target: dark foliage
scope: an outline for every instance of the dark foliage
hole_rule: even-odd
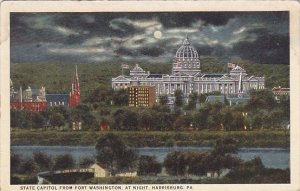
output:
[[[138,167],[138,171],[137,172],[139,176],[152,175],[156,175],[161,172],[162,168],[162,164],[161,164],[157,161],[156,160],[154,156],[147,156],[143,155],[139,157]]]
[[[107,165],[112,175],[123,170],[131,170],[134,165],[137,158],[137,156],[135,152],[127,147],[125,143],[119,137],[112,133],[108,133],[103,137],[98,140],[95,147],[96,149],[97,154],[96,159],[97,157],[97,162]]]
[[[69,169],[74,167],[75,166],[75,162],[73,158],[70,154],[61,154],[63,155],[59,155],[55,157],[53,169],[56,170]]]

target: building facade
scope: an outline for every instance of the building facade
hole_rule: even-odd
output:
[[[285,88],[280,86],[278,87],[274,87],[273,86],[272,91],[275,96],[289,96],[290,94],[290,88]]]
[[[69,94],[46,94],[46,99],[49,107],[60,106],[68,107],[69,103]]]
[[[68,94],[46,94],[46,90],[43,86],[39,89],[33,89],[29,85],[27,89],[23,90],[21,86],[19,90],[15,90],[14,86],[13,85],[12,80],[10,80],[10,103],[11,109],[15,109],[20,110],[22,109],[34,111],[42,111],[49,107],[61,106],[68,107],[72,107],[78,105],[80,102],[80,91],[79,80],[77,70],[77,65],[74,73],[71,92]]]
[[[155,87],[153,86],[131,86],[129,87],[128,88],[129,102],[129,106],[132,107],[140,107],[138,106],[147,107],[152,107],[155,103],[156,102]]]
[[[47,108],[47,104],[45,91],[45,87],[41,87],[40,89],[33,89],[29,86],[26,90],[22,90],[21,86],[19,92],[14,89],[12,81],[10,83],[10,108],[13,109],[20,110],[22,109],[32,111],[42,111],[46,109]]]
[[[130,86],[134,85],[155,86],[156,101],[160,95],[167,95],[170,97],[174,96],[175,90],[180,89],[183,93],[184,97],[187,98],[191,93],[196,92],[199,94],[208,93],[217,91],[226,96],[231,97],[241,97],[246,94],[252,89],[264,89],[265,85],[265,81],[264,77],[257,77],[252,75],[248,75],[242,67],[236,65],[229,73],[223,74],[210,74],[202,73],[200,69],[200,61],[198,53],[194,47],[190,43],[188,37],[186,38],[175,54],[175,58],[172,64],[172,70],[171,74],[151,74],[142,69],[138,64],[132,70],[131,68],[129,76],[122,75],[112,78],[112,88],[115,90],[122,89],[126,89]]]

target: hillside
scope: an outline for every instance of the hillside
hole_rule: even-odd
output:
[[[47,93],[67,93],[70,91],[72,80],[72,76],[75,69],[75,64],[71,63],[15,63],[11,65],[11,78],[16,88],[20,86],[24,87],[30,86],[34,88],[38,88],[45,85]],[[108,90],[111,86],[111,78],[121,74],[121,62],[110,63],[101,63],[81,64],[77,64],[78,68],[78,73],[80,81],[81,91],[83,99],[91,92],[100,87]],[[246,61],[235,60],[234,63],[239,65],[245,69],[249,75],[265,76],[266,80],[266,87],[269,88],[276,86],[289,87],[289,66],[285,65],[269,65],[257,64]],[[201,70],[205,73],[223,73],[227,72],[226,66],[226,62],[221,61],[213,58],[208,57],[201,59]],[[145,70],[154,73],[171,73],[171,64],[161,63],[139,63]],[[124,70],[125,75],[129,74],[129,70]],[[129,63],[131,68],[137,63]]]

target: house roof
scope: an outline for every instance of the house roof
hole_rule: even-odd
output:
[[[123,75],[121,75],[117,77],[112,79],[112,81],[130,81],[130,79],[127,79],[129,78]]]
[[[56,102],[63,101],[65,102],[69,100],[69,95],[67,94],[47,94],[46,97],[47,102]]]
[[[97,163],[92,164],[95,165],[96,165],[104,169],[107,169],[107,165],[97,162]],[[92,166],[92,165],[91,164],[91,166]]]

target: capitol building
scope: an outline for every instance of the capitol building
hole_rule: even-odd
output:
[[[265,81],[264,77],[257,77],[252,75],[248,75],[242,67],[238,66],[234,66],[228,73],[222,74],[207,74],[201,72],[201,66],[198,52],[196,50],[189,41],[187,36],[177,51],[172,66],[172,70],[171,74],[152,74],[146,71],[138,65],[131,69],[129,76],[122,75],[112,78],[112,88],[115,90],[126,89],[130,86],[155,86],[156,99],[162,95],[168,95],[169,98],[174,98],[174,94],[175,90],[180,89],[183,93],[184,97],[187,98],[191,93],[196,92],[199,94],[214,92],[219,92],[227,97],[242,97],[248,93],[252,89],[264,89],[265,85]]]

